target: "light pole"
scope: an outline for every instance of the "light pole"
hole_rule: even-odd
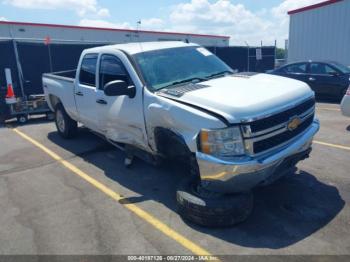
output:
[[[250,56],[249,58],[250,51],[249,53],[250,49],[249,51],[250,47],[248,43],[247,42],[247,41],[244,41],[247,47],[247,70],[249,73],[250,67]]]

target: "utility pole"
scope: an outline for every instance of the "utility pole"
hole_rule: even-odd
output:
[[[245,43],[247,47],[247,72],[249,72],[250,68],[250,56],[249,58],[250,53],[249,50],[250,52],[250,47],[248,43],[247,42],[246,40]]]
[[[274,67],[276,67],[276,63],[277,49],[277,40],[275,40],[275,44],[274,57]]]

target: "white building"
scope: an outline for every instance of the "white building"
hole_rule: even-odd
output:
[[[350,67],[350,0],[330,0],[288,12],[290,16],[289,41],[288,62],[307,60],[330,60],[337,61]]]
[[[187,41],[197,43],[204,46],[214,46],[219,47],[224,46],[228,46],[230,37],[223,36],[186,33],[164,32],[137,30],[102,28],[48,24],[29,23],[0,21],[0,39],[14,39],[19,41],[32,42],[43,42],[45,38],[49,38],[51,43],[61,43],[66,42],[75,43],[119,43],[143,41]]]

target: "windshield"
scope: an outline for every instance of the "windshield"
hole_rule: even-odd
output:
[[[350,73],[350,68],[345,66],[346,65],[341,64],[337,62],[333,62],[332,65],[334,66],[343,73],[346,74]]]
[[[135,54],[134,57],[139,66],[148,87],[154,90],[159,90],[166,87],[177,84],[195,81],[202,81],[212,77],[217,77],[221,74],[232,73],[232,69],[217,57],[204,48],[196,46],[186,47],[174,48],[151,51]]]

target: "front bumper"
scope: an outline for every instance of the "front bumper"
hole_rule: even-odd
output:
[[[275,150],[264,155],[256,157],[246,157],[236,158],[233,160],[223,160],[200,152],[196,152],[196,156],[199,168],[202,186],[209,190],[218,192],[229,193],[240,192],[249,190],[263,183],[273,176],[279,175],[275,173],[281,173],[290,166],[307,157],[310,151],[313,138],[319,129],[320,123],[316,118],[310,127],[305,132],[294,138],[292,142],[281,148]]]

